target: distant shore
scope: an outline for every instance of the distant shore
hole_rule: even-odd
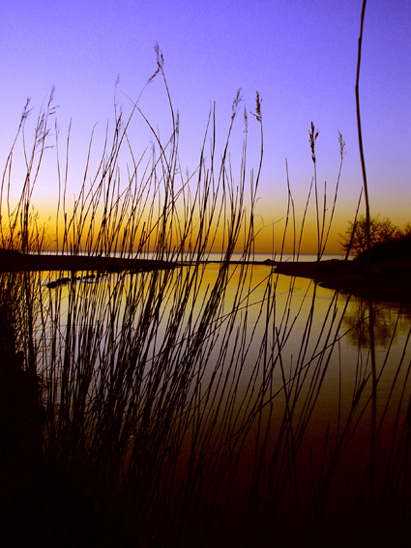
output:
[[[96,256],[61,254],[26,254],[5,250],[0,251],[0,272],[34,271],[99,272],[144,271],[166,269],[174,268],[176,266],[174,262],[152,259],[143,259],[118,257]]]
[[[411,303],[411,284],[407,283],[411,279],[410,264],[386,263],[375,265],[371,278],[353,261],[348,261],[340,259],[327,259],[319,261],[276,261],[269,259],[264,261],[253,260],[247,262],[252,264],[273,267],[276,273],[290,276],[311,278],[324,287],[363,297],[369,297],[371,286],[373,297],[383,300],[396,301]],[[97,272],[146,271],[170,269],[189,264],[184,262],[180,263],[165,260],[61,254],[27,254],[6,250],[0,250],[0,272],[37,271],[78,272]],[[238,264],[242,262],[233,260],[232,264]],[[218,263],[222,261],[212,261],[210,263]]]

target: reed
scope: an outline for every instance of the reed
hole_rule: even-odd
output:
[[[168,258],[180,266],[168,271],[102,273],[90,283],[69,272],[68,283],[51,289],[46,286],[47,274],[32,272],[2,275],[0,321],[14,328],[1,347],[9,356],[2,376],[22,387],[30,384],[35,398],[18,412],[9,397],[10,412],[19,425],[14,452],[20,454],[27,437],[23,427],[29,413],[37,426],[35,447],[18,466],[6,460],[2,467],[14,480],[30,459],[29,487],[21,487],[25,499],[16,495],[12,480],[6,486],[12,504],[4,504],[3,538],[8,542],[36,542],[44,545],[153,546],[191,546],[301,544],[307,537],[321,546],[337,535],[343,543],[381,537],[394,518],[398,533],[407,531],[409,419],[409,334],[396,365],[389,345],[377,375],[371,374],[369,347],[360,342],[355,357],[344,355],[342,343],[367,321],[367,313],[352,324],[345,321],[351,298],[335,293],[325,310],[318,311],[320,288],[312,281],[299,301],[295,277],[285,281],[268,266],[263,274],[253,265],[255,236],[254,213],[263,156],[263,116],[258,94],[253,122],[261,128],[260,160],[254,177],[246,173],[247,131],[238,181],[233,179],[229,158],[230,140],[238,117],[241,95],[235,96],[225,144],[217,161],[214,110],[210,113],[196,173],[182,179],[178,147],[179,125],[166,81],[161,51],[157,48],[157,68],[152,78],[161,78],[170,107],[171,133],[163,142],[136,101],[127,121],[119,113],[91,178],[91,142],[82,186],[70,213],[67,197],[69,164],[61,165],[58,135],[55,140],[60,187],[54,236],[62,253]],[[43,252],[46,235],[31,212],[33,191],[51,135],[48,128],[54,114],[53,95],[37,123],[33,148],[26,155],[27,174],[17,206],[11,205],[14,142],[3,173],[1,192],[1,241],[4,249]],[[137,115],[152,131],[154,146],[138,155],[132,148],[131,127]],[[323,255],[329,230],[325,217],[326,190],[322,215],[315,173],[315,198],[318,234],[318,259]],[[336,409],[326,418],[323,398],[335,368],[339,370]],[[374,382],[388,387],[378,420],[373,405]],[[373,412],[372,472],[368,458],[360,458],[372,447],[362,441]],[[207,263],[221,230],[224,236],[220,263]],[[290,181],[286,229],[296,226]],[[121,160],[127,152],[130,164],[124,189]],[[312,125],[309,141],[316,171],[315,146],[316,134]],[[17,133],[22,139],[29,112],[26,106]],[[354,492],[344,490],[345,478],[355,474]],[[400,509],[395,515],[387,509],[387,496]],[[231,261],[242,241],[242,262]],[[395,418],[388,453],[383,447]],[[293,234],[298,257],[302,234]],[[340,165],[332,211],[335,207],[341,173]],[[321,432],[314,431],[317,417],[322,417]],[[347,368],[355,370],[354,381],[347,380]],[[367,522],[371,502],[375,520]],[[366,484],[373,481],[372,500]],[[13,367],[19,378],[7,376]],[[15,362],[22,350],[22,365]],[[340,136],[341,163],[344,147]]]

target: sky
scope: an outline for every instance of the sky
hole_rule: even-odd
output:
[[[165,60],[164,68],[173,104],[180,117],[180,160],[182,168],[192,172],[196,168],[210,110],[215,102],[217,145],[223,146],[230,120],[232,101],[241,87],[242,105],[250,112],[254,112],[256,90],[261,96],[264,137],[264,160],[259,189],[257,208],[261,224],[279,226],[284,217],[287,192],[286,162],[297,214],[301,219],[313,171],[307,135],[312,120],[319,131],[317,146],[317,172],[319,188],[323,189],[325,180],[331,203],[339,167],[338,130],[342,134],[346,146],[335,220],[328,252],[337,253],[338,234],[344,231],[347,221],[354,216],[362,184],[356,117],[355,84],[362,0],[239,0],[235,1],[93,0],[29,1],[15,0],[3,3],[0,21],[0,48],[2,84],[0,88],[0,159],[2,171],[27,97],[31,98],[34,117],[45,103],[54,85],[60,136],[66,136],[71,119],[70,192],[75,196],[86,157],[91,132],[95,126],[97,144],[103,141],[107,122],[113,123],[114,102],[128,110],[156,68],[155,43],[159,44]],[[411,2],[407,0],[368,0],[365,19],[360,83],[360,98],[364,146],[372,215],[388,216],[400,227],[411,220]],[[156,79],[145,90],[138,104],[152,124],[167,134],[170,121],[165,92],[160,80]],[[56,188],[55,176],[46,168],[39,179],[34,201],[41,212],[54,207]],[[259,123],[250,115],[248,168],[257,167],[259,146]],[[239,115],[232,143],[231,160],[235,171],[240,165],[244,123]],[[145,147],[151,140],[146,126],[136,137],[136,146]],[[304,251],[312,251],[308,242]]]

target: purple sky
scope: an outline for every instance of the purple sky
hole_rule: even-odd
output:
[[[2,124],[0,139],[0,159],[3,167],[26,97],[30,96],[35,114],[47,98],[52,86],[56,86],[57,115],[63,136],[72,118],[71,191],[76,192],[76,165],[83,167],[89,137],[95,122],[101,139],[108,119],[112,121],[115,83],[118,76],[117,100],[127,109],[156,67],[154,44],[158,41],[165,58],[165,69],[173,102],[181,117],[180,155],[182,168],[195,169],[210,107],[216,101],[218,141],[223,141],[231,115],[231,104],[238,88],[242,88],[243,104],[253,112],[255,91],[261,94],[265,142],[265,155],[260,192],[259,208],[267,224],[283,216],[286,191],[285,162],[287,157],[292,191],[300,215],[312,176],[311,158],[308,143],[308,130],[312,119],[320,131],[317,150],[319,183],[325,182],[333,190],[338,170],[339,156],[337,130],[341,131],[347,145],[337,214],[336,232],[341,231],[347,218],[353,217],[362,182],[359,159],[354,90],[362,0],[295,0],[179,1],[95,0],[27,1],[15,0],[3,4],[0,22],[0,46],[2,77],[0,109]],[[360,86],[364,144],[369,181],[372,213],[392,217],[400,226],[410,220],[411,199],[411,5],[409,1],[369,0],[366,13],[362,71]],[[146,91],[140,104],[153,125],[167,128],[167,105],[162,86],[156,80]],[[50,194],[53,179],[46,169],[38,187],[38,199],[42,204]],[[240,116],[232,147],[232,163],[239,163],[243,127]],[[256,122],[250,118],[250,167],[255,163],[257,144]],[[146,131],[135,137],[140,148],[149,143]]]

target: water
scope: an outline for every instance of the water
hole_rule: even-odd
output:
[[[312,280],[278,275],[267,266],[259,264],[244,270],[240,265],[231,265],[223,274],[221,265],[213,262],[198,269],[183,267],[171,272],[109,275],[93,283],[71,283],[54,290],[41,286],[43,309],[37,324],[40,372],[49,380],[45,398],[71,424],[80,405],[84,423],[104,432],[101,409],[120,409],[134,445],[127,458],[140,469],[153,466],[164,482],[161,489],[153,479],[153,505],[164,498],[177,501],[173,520],[183,519],[184,507],[179,508],[181,493],[197,497],[197,512],[193,518],[202,522],[199,514],[219,508],[214,526],[224,519],[240,532],[246,523],[263,538],[282,537],[297,519],[305,531],[315,523],[328,524],[330,531],[357,518],[365,526],[365,515],[371,511],[374,517],[387,511],[387,493],[405,514],[410,509],[407,492],[410,386],[409,375],[411,310],[398,304],[374,302],[375,370],[371,358],[368,305],[364,301],[315,285]],[[161,504],[155,512],[167,512]],[[277,518],[267,521],[267,513]]]

